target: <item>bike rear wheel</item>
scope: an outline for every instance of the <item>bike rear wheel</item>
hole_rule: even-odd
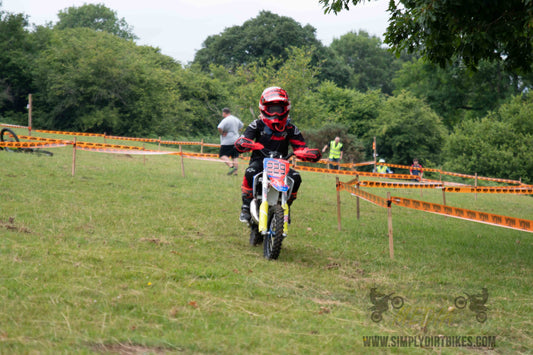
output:
[[[271,260],[274,260],[278,258],[280,253],[283,239],[284,209],[279,205],[271,207],[272,213],[268,227],[268,233],[264,237],[263,245],[264,249],[264,257]]]
[[[12,130],[8,128],[5,128],[0,131],[0,141],[5,142],[18,142],[20,141],[18,137]],[[12,148],[4,147],[5,150],[11,152],[18,151],[18,148]]]

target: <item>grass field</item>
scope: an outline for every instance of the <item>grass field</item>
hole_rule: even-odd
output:
[[[165,353],[206,354],[278,354],[471,353],[528,354],[533,347],[533,234],[393,207],[395,259],[389,259],[386,210],[361,200],[361,219],[356,219],[356,198],[341,191],[342,231],[337,230],[335,175],[305,172],[298,199],[293,206],[291,229],[278,261],[264,260],[261,249],[248,246],[248,229],[238,221],[243,163],[238,177],[226,176],[227,168],[221,163],[185,159],[185,177],[181,172],[181,158],[174,156],[127,156],[78,151],[75,177],[71,176],[72,147],[53,149],[54,157],[0,152],[0,354],[116,353],[120,354]],[[527,219],[533,219],[533,200],[530,196],[447,194],[448,205]],[[404,307],[384,311],[380,322],[371,321],[370,289],[403,297]],[[455,297],[480,293],[483,286],[489,291],[485,323],[477,322],[475,311],[454,308]],[[391,194],[441,203],[441,191],[396,190]],[[365,345],[365,336],[388,336],[389,348]],[[411,340],[459,342],[461,346],[416,346]],[[469,346],[469,341],[482,341],[495,339],[495,348]],[[386,189],[365,190],[386,197]]]

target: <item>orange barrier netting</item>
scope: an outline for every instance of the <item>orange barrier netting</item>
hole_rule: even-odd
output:
[[[376,162],[376,165],[384,165],[390,167],[405,169],[410,170],[411,168],[410,166],[397,164],[390,164],[378,162]],[[430,168],[425,168],[421,167],[415,169],[421,171],[434,172],[440,172],[440,170],[438,169]]]
[[[202,145],[206,147],[212,147],[219,148],[220,146],[220,144],[207,143],[197,142],[176,141],[160,141],[161,144],[172,145]]]
[[[352,169],[355,167],[366,166],[374,164],[374,163],[375,162],[371,161],[356,163],[348,163],[330,162],[329,160],[325,159],[321,159],[321,160],[316,163],[318,163],[322,164],[329,165],[337,166],[345,168]]]
[[[136,141],[153,143],[157,143],[161,141],[158,139],[142,138],[128,137],[112,136],[104,135],[104,138],[109,139],[119,140]]]
[[[0,142],[0,147],[17,148],[33,148],[37,149],[41,148],[62,147],[69,145],[66,143],[49,143],[27,142]]]
[[[387,199],[381,197],[376,195],[371,194],[346,183],[339,182],[337,186],[337,190],[345,190],[349,192],[354,195],[358,196],[363,199],[382,207],[388,207],[388,203]]]
[[[81,142],[77,142],[76,144],[76,148],[79,149],[86,148],[107,149],[111,149],[130,150],[144,150],[144,148],[143,147],[133,146],[120,145],[103,143]]]
[[[446,192],[457,193],[489,193],[512,194],[533,194],[533,187],[521,185],[519,186],[505,186],[501,187],[495,186],[482,187],[462,186],[446,186],[440,182],[418,183],[396,182],[385,182],[361,180],[355,183],[361,187],[376,188],[439,188]]]
[[[533,221],[517,218],[482,212],[444,205],[405,198],[393,196],[392,195],[391,200],[393,204],[404,207],[437,214],[448,216],[461,219],[513,229],[530,232],[533,232]]]
[[[533,221],[519,218],[505,216],[455,207],[394,196],[389,200],[376,195],[371,194],[355,187],[348,183],[338,182],[337,186],[337,190],[345,190],[356,196],[379,206],[386,208],[393,204],[399,206],[451,217],[466,220],[502,227],[529,232],[533,232]]]
[[[376,177],[385,177],[395,179],[413,179],[412,175],[402,174],[387,174],[367,172],[357,171],[343,170],[331,169],[312,167],[298,165],[293,168],[298,170],[325,173],[329,173],[341,175],[359,176]]]
[[[122,149],[104,148],[100,148],[87,146],[81,145],[83,146],[76,146],[77,150],[89,151],[107,153],[117,154],[140,155],[178,155],[181,153],[175,152],[162,151],[142,150],[134,150]]]
[[[436,188],[443,187],[443,184],[439,182],[429,183],[419,183],[397,182],[387,182],[373,181],[361,180],[355,184],[357,184],[362,187],[377,188],[418,188],[416,189],[423,188],[429,188],[433,189]]]
[[[94,133],[71,132],[62,131],[42,130],[36,130],[38,129],[32,131],[36,132],[50,134],[70,135],[77,136],[85,136],[98,137],[102,137],[106,136],[104,134]]]
[[[118,145],[102,143],[97,143],[78,142],[76,145],[76,149],[87,151],[91,151],[107,153],[120,154],[150,155],[181,155],[186,157],[199,158],[218,158],[218,154],[208,154],[204,153],[184,152],[168,151],[152,150],[148,150],[141,147]]]
[[[525,185],[521,185],[519,186],[509,186],[499,187],[495,186],[479,187],[470,187],[466,186],[452,187],[445,187],[441,188],[446,192],[459,193],[483,193],[516,194],[533,194],[533,186]]]
[[[49,142],[62,143],[67,145],[69,144],[73,144],[73,141],[58,139],[52,138],[38,137],[30,136],[18,135],[19,139],[32,140]]]
[[[471,175],[451,172],[444,171],[439,169],[427,168],[417,168],[416,170],[432,172],[437,172],[446,175],[459,177],[471,179],[476,179],[480,180],[497,182],[515,184],[521,184],[521,181],[509,179],[494,178]],[[376,165],[385,165],[387,166],[410,170],[412,167],[405,165],[391,164],[383,163],[376,163]]]
[[[104,134],[45,130],[33,130],[36,132],[65,135],[84,136],[101,137],[108,139],[135,141],[174,145],[200,145],[208,147],[220,147],[220,144],[215,144],[199,142],[162,141],[159,139],[141,138],[114,136],[108,136]],[[296,169],[310,171],[325,173],[333,173],[341,175],[357,175],[375,177],[382,177],[394,179],[413,179],[413,176],[406,174],[387,174],[363,172],[341,170],[320,168],[297,166]],[[429,168],[417,168],[417,170],[432,172],[437,172],[446,175],[460,177],[464,178],[513,184],[521,184],[521,181],[509,179],[493,178],[443,171],[439,169]],[[346,163],[330,162],[326,160],[322,160],[317,163],[324,164],[329,164],[336,165],[347,168],[353,168],[359,166],[365,166],[375,164],[371,161],[358,163]],[[409,170],[411,167],[406,165],[382,163],[376,162],[375,165],[382,165]],[[26,126],[13,125],[0,123],[1,126],[30,129]],[[19,136],[20,138],[31,140],[35,139],[40,140],[39,138],[27,136]],[[119,148],[109,147],[113,149],[138,149],[127,146],[122,146],[125,148]],[[63,141],[64,144],[73,144],[69,141]],[[84,147],[83,150],[89,150],[89,147]],[[168,153],[159,153],[162,154],[170,154]],[[482,191],[473,191],[476,192],[484,192]],[[441,182],[445,185],[447,183]]]
[[[10,124],[2,124],[4,123],[0,124],[0,126],[3,126],[11,128],[18,128],[29,129],[29,127],[25,126]]]

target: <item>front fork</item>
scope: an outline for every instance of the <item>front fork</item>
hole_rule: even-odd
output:
[[[258,229],[261,234],[265,235],[268,231],[268,211],[269,207],[267,199],[263,199],[263,200],[260,206],[259,213],[259,224]],[[285,196],[282,199],[282,207],[284,212],[283,235],[285,238],[288,234],[289,208]]]

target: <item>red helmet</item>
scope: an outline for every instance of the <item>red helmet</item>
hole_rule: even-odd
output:
[[[283,89],[279,87],[269,87],[263,91],[260,99],[259,106],[261,113],[260,117],[265,124],[271,129],[275,131],[281,132],[284,130],[287,123],[289,112],[291,108],[290,100],[289,100],[287,92]]]

